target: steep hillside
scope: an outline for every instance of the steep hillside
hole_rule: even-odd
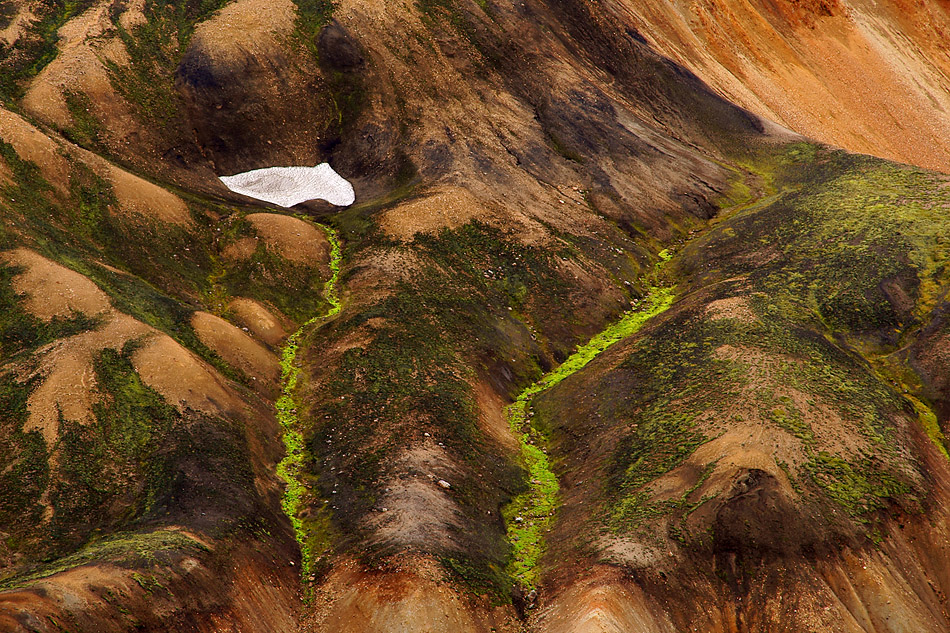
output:
[[[763,0],[702,0],[690,2],[619,2],[615,8],[655,50],[690,69],[726,98],[794,131],[829,144],[945,172],[950,171],[950,96],[950,57],[946,44],[950,30],[950,10],[945,2],[838,0],[775,1]]]
[[[652,630],[701,630],[946,631],[947,456],[946,421],[917,396],[921,377],[906,360],[924,331],[933,330],[947,291],[946,213],[947,177],[801,144],[777,156],[776,195],[727,217],[673,260],[680,299],[648,328],[618,344],[582,372],[537,398],[535,425],[546,433],[562,484],[562,508],[552,540],[551,560],[576,560],[552,573],[549,590],[557,595],[539,618],[543,630],[569,630],[579,601],[603,595],[602,616],[618,620],[622,629],[644,619],[654,622]]]
[[[945,88],[935,36],[944,14],[938,2],[914,7],[931,27],[873,8],[774,2],[755,19],[734,20],[762,54],[755,79],[739,75],[726,48],[705,40],[718,22],[681,20],[674,6],[574,1],[266,2],[262,1],[0,2],[0,140],[0,370],[3,376],[0,437],[0,630],[23,631],[950,631],[947,520],[950,338],[947,245],[950,192],[945,176],[808,142],[786,127],[848,147],[941,169]],[[229,192],[216,177],[258,168],[325,162],[353,184],[357,203],[344,209],[316,201],[281,210]],[[864,73],[875,62],[850,33],[873,15],[920,82],[908,88],[900,72],[879,106],[894,112],[932,93],[937,105],[907,109],[905,134],[830,78],[837,59]],[[809,101],[779,66],[823,84],[826,96]],[[740,2],[681,9],[696,16],[752,13]],[[845,58],[813,51],[836,42]],[[801,55],[764,48],[779,39]],[[831,111],[848,125],[821,122]]]

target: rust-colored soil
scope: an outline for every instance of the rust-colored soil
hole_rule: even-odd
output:
[[[99,327],[56,342],[41,351],[40,373],[44,379],[29,397],[30,416],[25,429],[40,430],[51,447],[55,443],[60,413],[70,420],[86,422],[92,419],[91,405],[97,400],[93,362],[100,351],[107,348],[119,350],[129,341],[140,339],[142,344],[133,357],[135,367],[146,383],[182,409],[192,409],[212,415],[223,415],[244,409],[238,399],[213,370],[168,336],[128,316],[112,309],[107,296],[87,278],[26,249],[19,249],[6,255],[6,260],[25,269],[15,277],[15,288],[26,295],[25,306],[35,315],[48,321],[54,317],[65,317],[77,312],[101,318]],[[233,326],[211,315],[201,313],[195,319],[201,337],[221,347],[223,357],[267,385],[264,389],[273,388],[277,372],[276,360],[269,352]]]
[[[849,149],[950,172],[950,59],[946,52],[947,35],[950,31],[950,14],[942,2],[906,2],[899,0],[876,2],[798,2],[790,0],[706,0],[686,3],[621,3],[625,15],[631,18],[640,34],[657,50],[689,68],[726,97],[755,112],[806,136]]]
[[[275,346],[286,337],[287,332],[275,315],[255,300],[242,297],[236,297],[228,305],[228,309],[233,313],[235,322],[247,329],[256,337],[271,347]]]
[[[20,161],[0,158],[0,235],[18,305],[44,323],[0,323],[10,413],[0,427],[0,492],[0,581],[60,563],[113,537],[184,526],[195,538],[168,551],[110,554],[0,593],[0,631],[259,633],[755,633],[950,633],[950,474],[939,433],[950,431],[948,305],[943,236],[924,236],[916,212],[948,205],[923,196],[857,273],[886,272],[865,290],[807,277],[831,259],[804,266],[794,279],[764,277],[801,262],[785,232],[813,227],[832,199],[879,164],[812,145],[802,136],[950,172],[950,10],[945,0],[570,0],[334,1],[331,15],[314,16],[316,1],[169,2],[95,0],[41,42],[57,54],[3,99],[0,136],[53,187],[47,191]],[[216,177],[262,167],[325,162],[353,183],[357,202],[343,209],[312,200],[282,215],[230,194]],[[673,307],[531,401],[529,450],[509,425],[505,407],[524,389],[660,286],[678,294]],[[509,573],[533,525],[506,524],[505,505],[553,477],[561,487],[528,581]],[[815,244],[857,261],[876,228],[848,217]],[[0,0],[1,44],[22,38],[40,1]],[[309,324],[293,348],[297,382],[281,405],[280,347],[303,321]],[[333,228],[342,244],[334,302],[317,296],[330,265],[331,245],[317,221]],[[762,238],[709,236],[739,217]],[[41,216],[4,197],[34,186]],[[77,314],[92,318],[84,332],[57,335],[53,328]],[[795,283],[809,290],[793,311],[775,297]],[[163,50],[128,49],[144,27]],[[926,189],[937,176],[909,171],[900,176]],[[832,180],[822,204],[795,205]],[[894,175],[879,165],[882,201]],[[846,311],[858,325],[834,325]]]
[[[133,219],[155,220],[186,227],[194,223],[187,206],[182,199],[170,192],[148,181],[114,165],[95,160],[90,157],[90,165],[111,183],[121,211],[132,214]]]
[[[245,217],[250,222],[258,236],[266,246],[288,260],[313,266],[328,264],[330,255],[330,246],[323,232],[306,222],[292,216],[270,213],[254,213]]]
[[[261,392],[272,393],[277,387],[277,379],[279,375],[279,364],[274,354],[247,334],[223,319],[205,312],[198,311],[193,314],[191,324],[201,340],[224,360],[250,377]]]
[[[482,605],[472,605],[469,598],[461,596],[446,580],[445,573],[433,561],[406,556],[383,573],[368,573],[360,571],[357,564],[342,560],[317,591],[313,614],[305,624],[305,629],[317,633],[487,633],[491,631],[510,633],[520,630],[519,624],[502,609],[492,609]]]
[[[188,534],[210,551],[197,556],[176,554],[171,560],[156,560],[135,570],[107,563],[80,566],[31,583],[27,586],[0,594],[0,631],[45,630],[54,623],[67,623],[71,630],[122,633],[135,621],[138,627],[153,630],[173,630],[187,622],[187,629],[199,633],[222,633],[235,630],[280,633],[297,630],[299,600],[296,587],[295,568],[279,552],[232,542],[215,542]],[[121,617],[117,616],[114,603],[117,599],[122,601]],[[174,525],[166,529],[181,532]]]

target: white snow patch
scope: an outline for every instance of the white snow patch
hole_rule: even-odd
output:
[[[334,171],[327,162],[313,167],[296,166],[288,167],[273,167],[254,170],[230,176],[223,176],[219,178],[231,191],[287,208],[309,200],[322,199],[336,206],[350,206],[355,200],[355,194],[351,183]]]

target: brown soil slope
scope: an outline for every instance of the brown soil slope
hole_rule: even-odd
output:
[[[935,307],[947,291],[946,269],[915,264],[941,241],[948,220],[926,210],[946,206],[946,177],[837,153],[796,154],[791,163],[811,176],[788,182],[779,200],[737,212],[685,249],[677,264],[683,298],[641,333],[621,343],[537,400],[538,425],[550,430],[562,480],[563,505],[551,543],[549,588],[556,596],[538,615],[539,630],[570,631],[584,601],[597,617],[618,622],[619,631],[646,620],[654,630],[753,631],[946,631],[950,626],[947,606],[948,468],[945,413],[927,408],[911,385],[926,381],[928,401],[946,402],[946,384],[935,378],[947,346],[933,335],[945,329],[943,307]],[[920,359],[917,372],[903,359],[909,347]]]

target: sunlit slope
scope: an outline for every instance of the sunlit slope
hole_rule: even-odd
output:
[[[806,136],[853,151],[867,153],[946,172],[950,170],[950,59],[946,45],[950,31],[950,13],[944,2],[925,2],[845,0],[770,1],[762,0],[706,0],[699,2],[621,2],[609,4],[608,12],[630,22],[652,47],[687,67],[731,101]]]

